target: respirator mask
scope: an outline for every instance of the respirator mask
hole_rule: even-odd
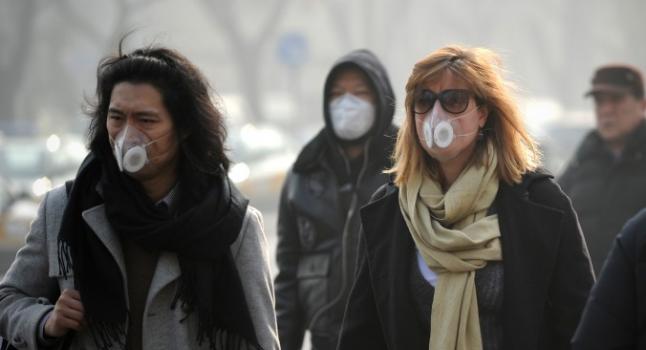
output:
[[[158,157],[150,157],[149,151],[149,147],[156,142],[167,135],[162,136],[154,140],[150,140],[150,138],[136,128],[127,126],[117,134],[115,138],[110,140],[115,158],[120,171],[130,174],[134,174],[138,172],[153,159]]]
[[[360,138],[370,131],[375,121],[375,109],[373,104],[349,93],[343,95],[335,98],[329,103],[330,116],[332,127],[336,135],[341,139],[347,141],[352,141]]]

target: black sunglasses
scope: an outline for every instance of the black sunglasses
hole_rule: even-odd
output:
[[[439,99],[441,105],[444,110],[450,113],[457,114],[464,112],[468,106],[470,98],[474,93],[469,90],[463,89],[448,89],[437,93],[424,89],[416,93],[413,103],[413,109],[415,114],[426,114],[434,105],[437,99]],[[477,98],[475,102],[479,102]]]

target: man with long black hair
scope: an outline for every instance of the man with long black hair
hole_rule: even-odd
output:
[[[221,113],[211,101],[208,83],[196,67],[176,51],[158,47],[148,47],[106,58],[98,66],[96,101],[90,105],[89,155],[80,168],[74,181],[65,188],[54,189],[44,199],[26,242],[0,284],[0,334],[17,348],[30,349],[61,345],[71,349],[278,349],[272,282],[261,216],[226,178],[229,161],[224,152],[225,129]]]

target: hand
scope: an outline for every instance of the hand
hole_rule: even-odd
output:
[[[52,337],[61,337],[68,333],[71,330],[80,330],[84,322],[84,311],[79,292],[73,289],[64,289],[61,293],[55,305],[53,310],[45,324],[45,335]]]

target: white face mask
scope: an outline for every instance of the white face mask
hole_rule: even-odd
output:
[[[349,93],[345,94],[332,100],[329,105],[330,114],[332,126],[335,133],[342,140],[350,141],[358,139],[364,136],[372,127],[375,121],[375,109],[373,104]]]
[[[473,116],[472,112],[476,111],[479,107],[476,107],[459,115],[452,115],[442,109],[438,100],[432,110],[427,114],[423,123],[423,132],[426,145],[430,148],[436,147],[439,148],[448,148],[457,137],[464,137],[472,135],[478,132],[478,129],[470,131],[468,130],[463,130],[461,124],[456,122],[459,119]]]
[[[110,139],[113,149],[113,153],[120,171],[132,174],[136,173],[142,169],[150,160],[148,153],[148,147],[162,137],[152,141],[143,133],[136,128],[127,126],[117,134],[115,139]]]

